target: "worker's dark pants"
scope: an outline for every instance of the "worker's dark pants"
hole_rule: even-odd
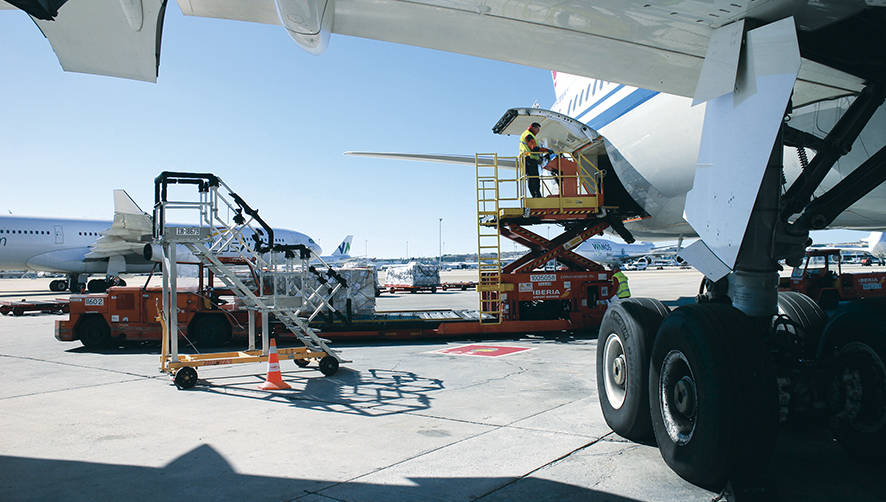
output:
[[[525,166],[526,175],[528,179],[528,183],[529,191],[532,197],[538,198],[542,197],[540,190],[540,184],[538,166],[540,161],[530,158],[532,157],[526,157]]]

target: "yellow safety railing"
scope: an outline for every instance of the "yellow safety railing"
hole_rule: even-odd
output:
[[[532,206],[563,210],[580,207],[589,208],[600,208],[603,203],[603,173],[587,155],[579,154],[559,153],[546,164],[540,164],[538,176],[530,176],[526,174],[526,162],[529,154],[525,153],[516,158],[517,189],[522,207]],[[538,179],[540,186],[541,202],[527,203],[527,200],[540,201],[529,197],[528,183],[532,179]],[[574,173],[564,174],[565,167],[571,170],[574,165]]]
[[[502,181],[499,176],[500,160],[497,154],[475,154],[477,190],[477,205],[478,229],[477,233],[478,281],[477,289],[480,299],[480,323],[501,323],[501,255],[499,226],[501,193],[500,189]],[[516,200],[516,196],[507,197],[503,199]]]

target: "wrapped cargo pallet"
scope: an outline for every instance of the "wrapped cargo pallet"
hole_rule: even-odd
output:
[[[343,314],[347,314],[347,305],[349,299],[351,304],[351,314],[355,316],[370,316],[375,314],[375,270],[371,268],[344,268],[335,270],[348,284],[348,288],[340,287],[329,302],[337,310]],[[313,274],[303,274],[299,272],[292,272],[277,277],[277,294],[294,295],[301,289],[312,290],[320,286],[320,280]],[[327,278],[329,286],[334,288],[337,283]],[[305,281],[303,286],[301,280]],[[315,305],[319,305],[318,301]]]
[[[439,267],[434,264],[425,264],[412,262],[406,265],[393,267],[387,269],[386,286],[396,285],[397,286],[436,286],[440,284]]]
[[[340,287],[330,301],[333,307],[344,315],[347,313],[347,304],[350,299],[350,308],[352,316],[371,316],[375,314],[376,273],[374,268],[349,268],[334,270],[347,281],[348,287]],[[312,273],[304,273],[299,270],[291,272],[275,272],[276,285],[275,290],[276,295],[291,296],[296,296],[299,291],[312,291],[320,286],[320,280]],[[241,278],[249,287],[254,287],[255,281],[249,276],[244,274]],[[322,270],[320,270],[330,287],[334,288],[337,283],[334,279],[330,280]],[[271,290],[271,285],[267,283],[266,291]],[[318,300],[314,305],[320,305]],[[306,310],[313,311],[312,307]],[[325,287],[321,291],[326,292]],[[268,276],[266,280],[271,281]]]

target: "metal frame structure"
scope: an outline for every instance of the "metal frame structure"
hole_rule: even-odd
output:
[[[497,324],[519,317],[519,298],[524,297],[522,289],[533,282],[531,272],[556,258],[568,268],[562,275],[569,275],[564,284],[576,283],[599,288],[600,296],[611,297],[607,285],[612,280],[602,266],[573,252],[574,248],[592,236],[600,233],[610,225],[603,204],[602,173],[586,155],[601,145],[591,141],[573,154],[557,154],[550,162],[556,176],[539,176],[539,181],[556,181],[559,191],[540,198],[528,198],[526,186],[529,179],[525,172],[526,154],[516,157],[503,157],[493,153],[479,153],[475,155],[478,226],[478,292],[480,296],[480,324]],[[501,261],[501,236],[531,249],[527,254],[504,267]],[[566,227],[565,231],[553,239],[545,239],[524,227],[541,223],[559,223]],[[501,177],[502,166],[517,166],[514,177]],[[586,303],[589,298],[583,297],[585,310],[594,308]],[[555,274],[553,283],[561,280],[560,274]]]
[[[344,360],[308,324],[323,312],[337,312],[329,301],[347,282],[306,246],[275,244],[273,229],[240,197],[219,178],[209,173],[162,172],[155,180],[155,203],[153,211],[153,229],[154,245],[161,248],[163,283],[161,371],[176,375],[176,386],[189,387],[197,380],[193,367],[266,361],[270,349],[269,316],[273,316],[297,337],[304,347],[279,349],[279,358],[300,360],[319,359],[321,370],[328,375],[333,373]],[[229,288],[248,311],[248,348],[243,351],[191,355],[179,353],[177,302],[179,250],[186,249],[196,260]],[[190,200],[170,200],[168,196],[169,185],[195,185],[197,196]],[[232,261],[249,264],[255,286],[247,285],[228,264]],[[262,349],[256,351],[255,328],[255,313],[262,316]],[[311,287],[306,284],[307,274],[312,274],[318,279],[319,287]],[[188,224],[168,224],[170,212]],[[191,368],[186,377],[179,378],[180,369]],[[325,269],[310,265],[316,259]],[[291,280],[295,271],[300,281]]]

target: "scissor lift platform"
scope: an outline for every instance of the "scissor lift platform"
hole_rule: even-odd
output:
[[[582,156],[580,152],[589,150],[586,145],[576,152],[557,155],[553,160],[555,176],[538,176],[547,196],[534,198],[527,197],[526,157],[502,157],[495,154],[476,154],[478,229],[478,264],[481,324],[498,324],[507,332],[515,323],[536,322],[541,323],[535,329],[564,325],[566,329],[581,331],[595,327],[601,320],[613,291],[611,273],[598,264],[572,251],[589,237],[600,233],[609,226],[603,208],[602,174],[590,160]],[[501,261],[500,242],[502,236],[530,249],[525,255],[504,266]],[[552,239],[546,239],[525,227],[543,223],[569,224],[564,232]],[[555,259],[563,266],[557,270],[539,270]],[[515,176],[503,175],[504,166],[515,166]]]

